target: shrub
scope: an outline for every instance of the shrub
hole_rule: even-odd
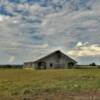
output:
[[[91,66],[96,66],[96,64],[94,62],[89,65]]]

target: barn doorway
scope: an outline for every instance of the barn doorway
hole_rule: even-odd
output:
[[[52,68],[53,67],[53,63],[50,63],[50,68]]]
[[[73,62],[69,62],[68,64],[68,68],[73,68],[74,64]]]
[[[38,69],[46,69],[46,63],[44,62],[38,62]]]

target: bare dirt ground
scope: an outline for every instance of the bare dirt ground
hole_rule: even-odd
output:
[[[59,92],[53,93],[46,93],[46,92],[35,95],[31,98],[28,99],[27,97],[26,100],[100,100],[100,93],[94,92],[80,93],[72,93],[57,91]]]
[[[85,93],[81,92],[76,92],[78,93],[74,92],[76,93],[72,92],[66,92],[62,91],[58,91],[56,92],[42,92],[27,94],[22,95],[24,96],[16,96],[18,95],[14,96],[14,95],[10,97],[4,97],[0,98],[0,100],[100,100],[100,92],[83,92]]]

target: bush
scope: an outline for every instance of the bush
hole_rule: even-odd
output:
[[[73,68],[78,69],[92,69],[99,68],[97,66],[93,66],[85,65],[78,65]]]
[[[89,65],[91,66],[96,66],[96,64],[94,62]]]

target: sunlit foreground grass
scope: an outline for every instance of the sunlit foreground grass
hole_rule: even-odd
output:
[[[38,70],[14,69],[0,69],[0,96],[5,95],[19,95],[32,92],[33,91],[54,91],[58,90],[69,91],[77,92],[82,91],[99,91],[100,89],[100,70],[98,69],[74,69],[50,70]]]

